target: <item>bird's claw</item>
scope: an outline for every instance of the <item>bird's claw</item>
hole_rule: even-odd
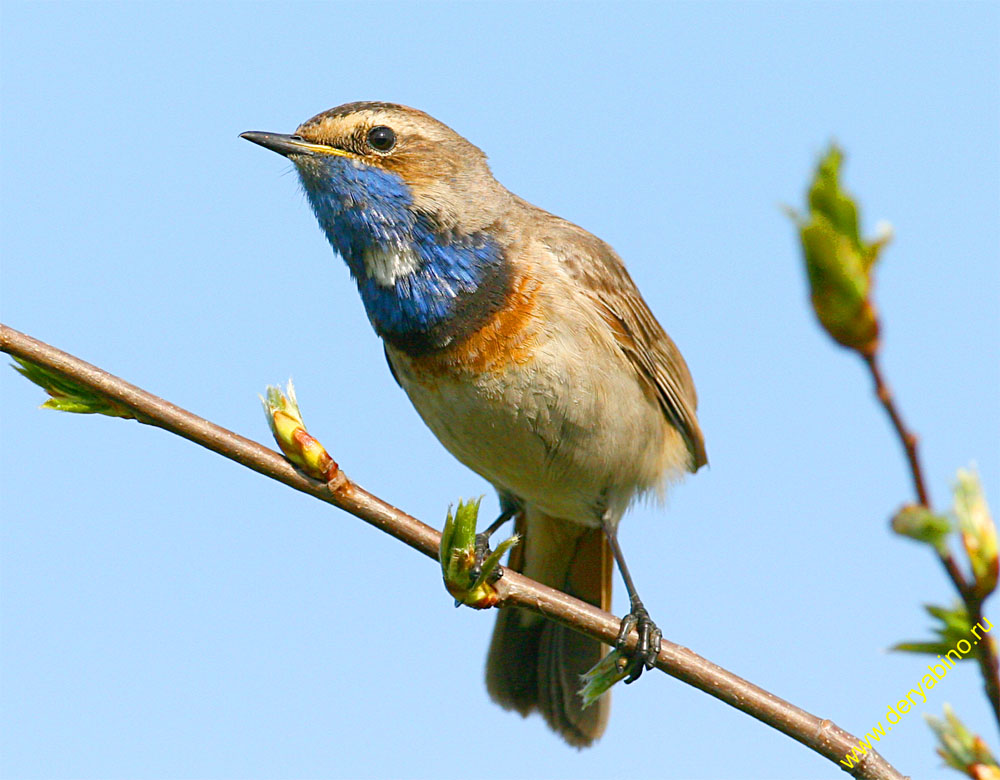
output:
[[[629,684],[640,678],[643,671],[654,667],[659,652],[662,636],[662,632],[651,619],[647,611],[638,599],[633,599],[631,611],[622,620],[614,648],[622,655],[618,661],[620,672],[629,674],[624,683]],[[635,647],[630,653],[626,651],[627,638],[633,629],[637,630],[638,637]]]
[[[473,552],[473,563],[469,571],[470,578],[474,581],[478,581],[482,576],[485,562],[492,556],[492,551],[489,545],[489,533],[478,533],[475,537]],[[486,575],[485,582],[492,584],[498,581],[503,576],[503,568],[498,564],[494,564],[493,569]]]

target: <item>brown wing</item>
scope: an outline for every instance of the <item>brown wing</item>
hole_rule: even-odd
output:
[[[559,222],[552,240],[545,242],[550,250],[560,258],[565,268],[596,302],[603,317],[612,329],[621,348],[635,367],[639,375],[651,384],[666,417],[682,435],[691,455],[693,472],[708,462],[703,436],[696,417],[697,396],[689,370],[679,350],[654,317],[619,257],[610,246],[581,228],[554,217]]]

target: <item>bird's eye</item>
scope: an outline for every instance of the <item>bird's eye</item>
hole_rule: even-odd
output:
[[[390,127],[384,126],[376,126],[368,132],[367,139],[369,146],[373,149],[379,152],[388,152],[393,148],[396,142],[396,137],[395,133]]]

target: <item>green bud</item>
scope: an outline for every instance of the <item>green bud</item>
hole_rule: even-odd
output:
[[[954,490],[954,510],[957,517],[964,547],[969,558],[978,595],[983,598],[993,592],[997,585],[999,571],[997,534],[978,475],[974,470],[959,469]]]
[[[809,214],[805,217],[788,210],[798,226],[813,308],[822,326],[838,343],[867,355],[873,355],[878,346],[879,326],[875,309],[871,299],[872,269],[882,248],[890,240],[891,231],[885,226],[874,241],[864,241],[860,235],[858,209],[850,195],[840,188],[839,174],[844,154],[833,144],[819,163],[808,193]]]
[[[261,397],[267,420],[273,436],[281,451],[288,459],[311,477],[330,482],[339,471],[339,467],[320,442],[310,435],[306,429],[297,401],[293,384],[289,379],[285,393],[277,386],[269,386],[266,391],[266,397]]]
[[[454,597],[456,605],[464,604],[481,610],[498,604],[499,594],[490,579],[505,553],[518,542],[519,538],[516,534],[499,544],[481,563],[477,570],[475,543],[480,498],[465,502],[459,501],[454,515],[449,507],[439,547],[439,558],[446,590]]]
[[[983,739],[969,730],[958,718],[950,706],[944,704],[944,720],[925,714],[926,720],[939,739],[940,745],[936,750],[947,765],[964,773],[977,780],[1000,780],[1000,767]]]
[[[913,504],[903,506],[892,519],[892,528],[895,533],[934,546],[939,552],[944,553],[947,549],[947,539],[952,530],[952,524],[947,517],[933,513],[925,507]]]

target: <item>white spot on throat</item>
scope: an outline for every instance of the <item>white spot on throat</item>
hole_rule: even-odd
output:
[[[393,287],[398,279],[413,274],[420,266],[420,259],[411,249],[403,247],[378,247],[365,250],[363,257],[366,272],[370,278],[374,278],[377,284],[384,287]]]

